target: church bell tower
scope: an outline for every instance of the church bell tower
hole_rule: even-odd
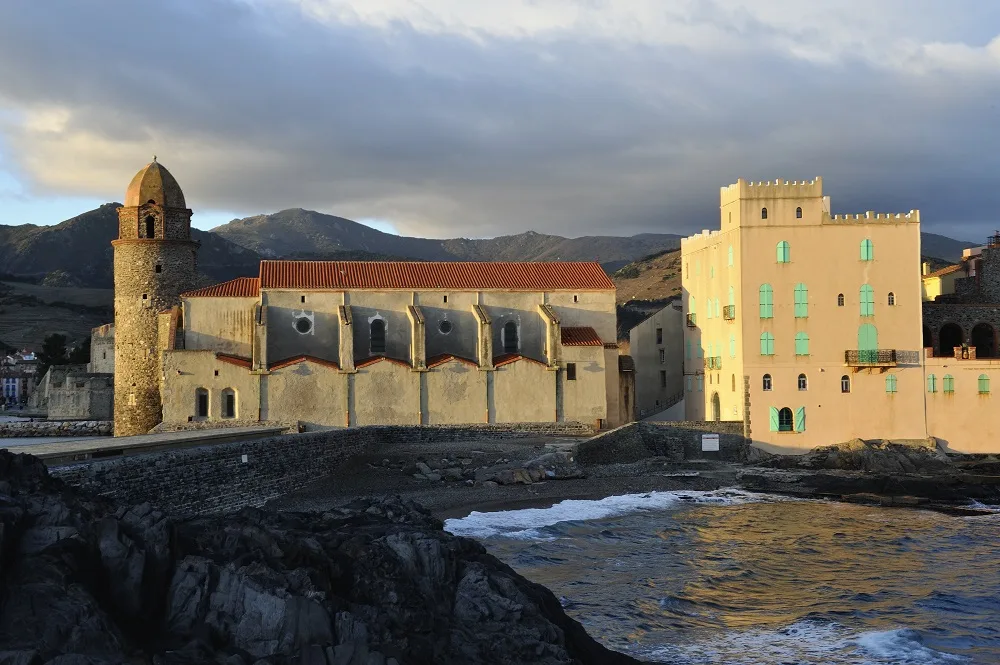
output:
[[[145,434],[162,420],[160,387],[162,370],[158,329],[158,314],[180,303],[179,295],[195,287],[197,243],[191,240],[190,222],[192,213],[186,206],[183,194],[176,180],[155,158],[137,173],[127,188],[124,204],[119,210],[119,237],[113,241],[114,267],[115,337],[114,436]]]

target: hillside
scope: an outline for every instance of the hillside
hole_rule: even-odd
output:
[[[54,332],[66,335],[70,343],[80,342],[89,336],[92,328],[113,321],[113,289],[59,287],[10,282],[0,282],[0,340],[13,347],[38,350],[44,337]]]
[[[984,242],[975,242],[961,241],[933,233],[921,232],[921,253],[926,257],[936,257],[951,264],[961,261],[963,249],[979,246],[985,244]]]
[[[631,237],[595,236],[573,238],[529,232],[489,239],[432,239],[398,236],[382,232],[344,218],[301,209],[290,209],[267,215],[261,215],[235,220],[213,229],[213,233],[266,257],[283,257],[298,253],[318,255],[348,251],[358,251],[424,260],[513,261],[596,261],[616,267],[650,252],[678,248],[681,236],[672,234],[644,234]]]

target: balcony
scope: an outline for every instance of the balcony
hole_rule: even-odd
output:
[[[706,358],[706,366],[708,369],[721,370],[722,368],[722,359],[720,355],[715,357],[710,357]]]
[[[863,368],[880,368],[884,369],[897,366],[897,353],[895,349],[879,349],[877,350],[849,350],[845,351],[845,364],[857,370]]]
[[[731,321],[735,319],[735,305],[728,305],[723,308],[723,319]]]
[[[696,314],[692,313],[686,314],[686,323],[687,327],[693,328],[697,326],[696,319]]]

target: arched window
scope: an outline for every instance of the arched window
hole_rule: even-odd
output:
[[[799,374],[797,381],[798,391],[806,391],[808,388],[808,382],[806,374]]]
[[[801,220],[802,216],[802,208],[797,206],[796,211],[796,218]]]
[[[929,374],[927,377],[927,393],[937,393],[937,380],[935,374]]]
[[[767,219],[768,217],[768,212],[766,207],[763,207],[761,211],[761,219]]]
[[[731,359],[736,357],[736,339],[734,334],[731,334],[729,341],[729,351]]]
[[[809,337],[807,333],[803,332],[797,332],[795,338],[795,356],[809,356]]]
[[[874,316],[874,290],[870,285],[864,284],[860,289],[860,315],[864,317]]]
[[[504,326],[502,331],[503,337],[503,347],[505,353],[517,353],[519,348],[518,331],[516,323],[513,321],[508,321]]]
[[[760,338],[760,352],[762,356],[774,356],[774,338],[773,334],[769,332],[764,332]]]
[[[776,246],[776,259],[777,263],[790,263],[790,244],[786,241],[779,241]]]
[[[226,388],[221,392],[222,406],[222,418],[231,419],[237,417],[236,394],[234,390],[230,388]]]
[[[851,393],[851,383],[849,375],[843,375],[841,378],[841,389],[842,393]]]
[[[772,378],[770,374],[764,374],[762,380],[762,387],[763,391],[772,391]]]
[[[370,351],[372,355],[383,354],[386,352],[386,328],[384,320],[380,319],[373,319],[370,324]]]
[[[794,288],[794,314],[795,318],[808,318],[808,290],[805,284],[799,282]]]
[[[773,318],[773,290],[770,284],[762,284],[759,289],[759,297],[760,319],[768,319]]]
[[[862,261],[872,261],[874,257],[873,252],[873,244],[870,239],[866,239],[862,241],[860,248],[860,257]]]
[[[980,395],[986,395],[990,393],[990,377],[986,374],[981,374],[978,378],[978,391]]]
[[[793,431],[793,413],[791,409],[785,406],[778,411],[778,431],[787,432]]]
[[[887,298],[887,304],[891,307],[896,305],[896,299],[894,293],[895,292],[889,292]]]
[[[728,266],[730,267],[734,266],[734,250],[731,244],[728,248]]]
[[[887,374],[885,381],[885,389],[887,394],[895,394],[897,391],[897,379],[896,375],[892,374]]]
[[[155,238],[155,217],[151,215],[145,218],[145,238]]]
[[[943,377],[943,383],[942,392],[946,394],[954,394],[954,380],[953,376],[949,374]]]
[[[201,418],[209,418],[209,393],[207,389],[202,388],[198,388],[195,392],[196,401],[195,408],[196,417]]]
[[[837,299],[837,303],[838,307],[844,307],[845,305],[845,297],[843,293],[839,293]]]

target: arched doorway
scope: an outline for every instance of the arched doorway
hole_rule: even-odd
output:
[[[923,328],[923,348],[934,348],[933,339],[932,333],[930,328],[926,324]]]
[[[954,356],[954,348],[962,345],[964,338],[963,330],[956,324],[952,323],[948,323],[942,326],[939,335],[939,355],[942,357],[950,357]]]
[[[976,356],[979,357],[991,358],[996,356],[996,339],[994,327],[987,323],[979,323],[973,327],[970,336],[970,344],[976,348]]]
[[[719,394],[717,392],[713,393],[711,401],[712,405],[712,420],[717,422],[721,420],[721,406]]]

